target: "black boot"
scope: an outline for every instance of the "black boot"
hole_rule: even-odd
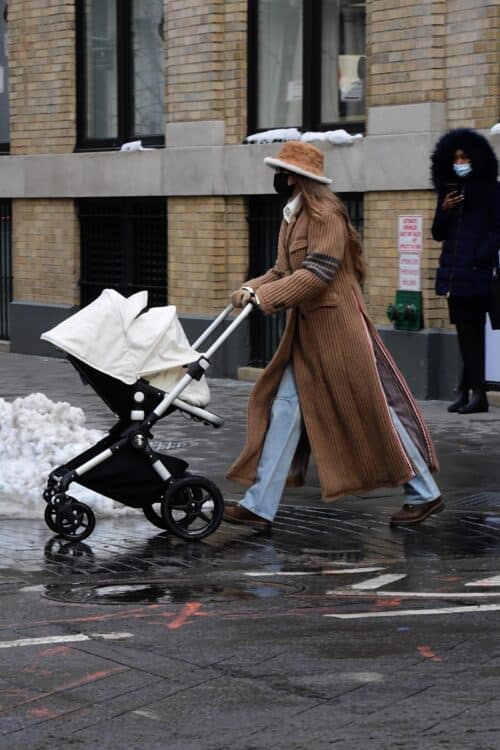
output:
[[[463,389],[459,388],[457,397],[447,408],[448,412],[458,412],[463,407],[468,404],[469,400],[469,389]]]
[[[470,401],[465,405],[458,409],[458,413],[463,414],[467,414],[483,412],[488,412],[489,408],[488,400],[486,394],[485,388],[472,388],[472,395]]]

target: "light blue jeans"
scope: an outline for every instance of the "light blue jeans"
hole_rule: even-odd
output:
[[[257,471],[256,481],[246,492],[240,504],[250,511],[272,522],[278,509],[292,461],[300,438],[302,426],[301,415],[293,368],[290,363],[285,370],[276,396],[272,408],[270,421]],[[394,411],[390,409],[392,420],[408,457],[412,463],[417,475],[404,485],[405,502],[413,505],[430,502],[438,498],[440,491],[420,453]]]

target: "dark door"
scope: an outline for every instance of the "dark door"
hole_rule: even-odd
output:
[[[9,308],[12,297],[13,276],[12,267],[11,219],[11,200],[0,200],[0,339],[10,339],[9,312]]]
[[[165,198],[113,198],[109,199],[83,199],[79,201],[79,209],[81,240],[81,306],[93,301],[105,288],[113,288],[125,296],[129,296],[135,292],[146,289],[149,293],[149,306],[159,306],[167,304],[167,206]]]

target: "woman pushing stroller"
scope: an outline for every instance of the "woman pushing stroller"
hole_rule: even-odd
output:
[[[362,493],[380,487],[404,485],[404,506],[390,518],[391,524],[415,525],[443,507],[440,491],[431,474],[438,466],[429,432],[408,387],[368,317],[361,292],[365,272],[360,241],[341,202],[327,186],[332,182],[324,175],[323,152],[308,143],[288,141],[275,157],[266,157],[265,163],[276,170],[273,186],[285,201],[276,264],[263,275],[251,280],[230,296],[234,307],[243,307],[251,300],[265,315],[288,309],[286,327],[278,349],[253,389],[249,402],[247,443],[226,476],[249,486],[240,504],[225,508],[224,520],[264,529],[271,527],[285,487],[303,485],[310,453],[314,456],[324,500],[330,501],[345,495]]]

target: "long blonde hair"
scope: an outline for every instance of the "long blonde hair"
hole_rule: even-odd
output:
[[[297,187],[301,192],[304,209],[309,217],[319,221],[323,220],[325,213],[334,210],[345,224],[347,238],[347,247],[357,280],[361,285],[366,278],[366,268],[363,257],[362,243],[358,233],[351,223],[344,203],[325,185],[311,179],[294,174],[294,180]]]

